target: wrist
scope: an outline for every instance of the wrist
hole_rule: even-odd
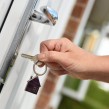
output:
[[[99,65],[98,67],[99,61],[98,63],[99,57],[93,54],[89,54],[89,56],[87,56],[85,61],[84,64],[85,62],[83,73],[82,72],[83,76],[83,79],[92,79],[96,78],[97,74],[97,72],[100,72],[96,70],[100,70],[98,69]]]

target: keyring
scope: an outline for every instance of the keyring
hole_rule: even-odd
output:
[[[35,68],[36,64],[38,67],[38,63],[41,61],[38,61],[34,63],[33,68],[34,73],[38,76],[40,76],[44,75],[47,71],[47,65],[43,65],[45,66],[45,71],[44,72],[40,74],[36,72]]]

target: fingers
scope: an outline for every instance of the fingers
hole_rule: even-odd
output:
[[[53,51],[49,51],[47,52],[43,52],[45,53],[38,54],[38,60],[44,62],[55,62],[61,65],[62,66],[67,67],[70,63],[71,65],[71,60],[69,56],[68,55],[68,54],[61,52]]]
[[[50,72],[53,73],[53,74],[58,76],[68,74],[68,72],[64,70],[54,70],[50,69]]]
[[[55,48],[56,43],[58,43],[58,40],[54,39],[55,40],[48,40],[41,42],[40,47],[40,52],[43,53],[47,51],[53,51]]]
[[[69,40],[65,38],[60,38],[62,39],[56,39],[43,41],[40,45],[40,52],[43,53],[47,51],[54,51],[65,52],[70,51],[72,47],[70,46],[72,46],[72,42]]]
[[[63,68],[58,64],[53,62],[49,62],[45,64],[51,69],[54,70],[63,70]]]
[[[63,53],[55,51],[50,51],[46,52],[43,53],[39,54],[38,55],[38,60],[44,62],[60,62],[58,61],[62,60],[65,58],[62,56],[63,54]],[[61,55],[61,59],[60,58]],[[62,59],[62,58],[63,58],[63,59]]]

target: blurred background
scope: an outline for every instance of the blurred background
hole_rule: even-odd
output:
[[[46,106],[48,106],[47,109],[108,109],[109,107],[109,84],[97,81],[91,80],[85,80],[85,81],[77,79],[67,76],[57,77],[50,73],[48,73],[48,74],[39,98],[36,107],[40,109],[45,109]],[[66,24],[63,32],[62,37],[66,37],[79,46],[87,50],[88,51],[98,55],[108,55],[109,53],[109,0],[76,0],[74,4]],[[54,0],[57,4],[58,0]],[[67,3],[65,8],[67,8],[68,7]],[[62,0],[60,1],[63,2]]]

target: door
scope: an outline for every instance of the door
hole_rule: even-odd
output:
[[[5,22],[9,12],[14,0],[10,0],[4,1],[6,0],[1,0],[0,3],[0,17],[1,15],[0,20],[0,33],[1,31],[3,26]]]
[[[69,0],[68,4],[66,0],[21,0],[23,1],[15,0],[8,0],[9,2],[6,9],[5,8],[4,14],[2,20],[0,20],[2,27],[0,34],[0,82],[5,85],[1,88],[0,99],[0,109],[33,109],[38,98],[41,90],[41,88],[37,96],[33,94],[24,91],[28,80],[33,73],[33,62],[30,61],[22,58],[21,55],[23,53],[34,55],[39,53],[40,43],[44,40],[51,39],[60,38],[63,32],[66,23],[72,8],[73,2],[74,1],[70,0]],[[56,10],[57,11],[59,15],[59,19],[57,23],[54,27],[36,22],[34,22],[29,19],[32,14],[35,10],[40,11],[40,7],[44,5],[45,6],[49,6]],[[43,87],[44,82],[46,75],[40,77],[41,86]],[[66,8],[65,10],[66,3],[70,6]],[[40,73],[43,69],[39,69]],[[1,0],[4,1],[5,4],[5,0]]]

